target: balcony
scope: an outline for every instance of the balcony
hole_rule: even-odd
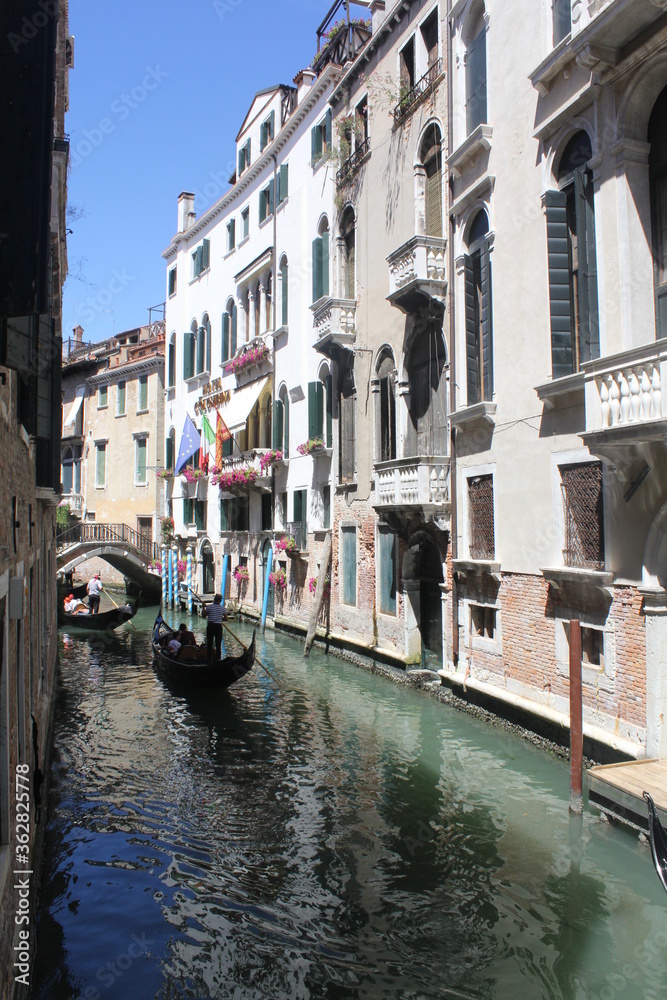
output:
[[[422,235],[413,237],[401,246],[388,257],[390,291],[387,297],[390,302],[406,313],[413,313],[424,304],[424,298],[434,299],[443,304],[447,286],[446,273],[446,238]]]
[[[589,2],[588,9],[572,29],[572,46],[578,61],[587,68],[616,65],[631,50],[644,42],[651,29],[664,13],[665,7],[661,0],[610,0],[605,4]]]
[[[261,466],[260,460],[263,455],[271,451],[271,449],[255,449],[237,455],[225,457],[222,462],[221,474],[236,472],[241,473],[245,470],[253,470],[257,473],[254,479],[250,478],[245,481],[239,480],[233,483],[230,487],[222,486],[221,489],[226,492],[228,490],[232,492],[240,490],[244,492],[251,489],[256,489],[262,492],[271,491],[272,478],[270,472],[270,466],[263,470]]]
[[[438,59],[432,64],[424,75],[409,89],[403,94],[393,111],[394,124],[395,128],[409,115],[415,110],[417,106],[433,89],[443,73],[442,60]]]
[[[449,483],[450,479],[449,458],[424,458],[406,457],[374,464],[376,483],[373,505],[378,511],[396,512],[400,511],[405,512],[416,511],[427,517],[438,514],[448,520],[451,508]]]
[[[261,375],[269,374],[273,369],[272,341],[268,332],[240,346],[233,357],[222,364],[224,375],[235,374],[238,385],[243,385]],[[208,386],[205,386],[202,395],[207,395]],[[215,381],[212,386],[216,387]]]
[[[318,352],[331,359],[336,356],[343,350],[352,350],[354,346],[356,337],[356,300],[326,297],[319,300],[311,306],[313,313],[313,324],[316,337],[315,347]]]
[[[83,503],[83,495],[76,493],[63,493],[61,500],[62,503],[66,503],[69,507],[71,513],[81,514]]]
[[[592,453],[608,455],[609,451],[665,440],[667,413],[667,404],[662,393],[662,384],[667,378],[667,338],[616,355],[589,362],[582,366],[584,373],[586,430],[582,437]]]
[[[336,177],[336,184],[338,188],[345,183],[349,182],[356,173],[370,152],[370,138],[366,137],[363,141],[357,142],[354,151],[343,162],[337,172]]]

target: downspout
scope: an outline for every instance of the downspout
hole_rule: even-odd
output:
[[[453,290],[455,270],[454,245],[454,221],[452,213],[453,197],[451,179],[448,175],[449,266],[449,329],[450,351],[450,414],[456,411],[456,348],[455,297]],[[451,542],[452,562],[458,558],[457,497],[456,452],[456,428],[450,424],[450,488],[451,510]],[[452,0],[448,0],[447,7],[447,90],[448,112],[448,132],[447,153],[451,154],[453,135],[452,125],[453,105],[451,76],[452,58],[452,31],[451,18]],[[452,594],[452,658],[455,669],[459,661],[458,581],[456,572],[452,570],[451,590]]]

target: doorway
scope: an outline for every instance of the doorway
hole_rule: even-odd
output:
[[[421,666],[427,669],[437,670],[441,668],[443,651],[442,640],[442,602],[440,585],[443,581],[442,566],[438,550],[432,542],[424,539],[420,545],[418,559],[418,569],[420,604]]]
[[[202,589],[204,594],[210,594],[215,593],[215,567],[214,552],[210,541],[205,540],[201,549],[202,571]]]

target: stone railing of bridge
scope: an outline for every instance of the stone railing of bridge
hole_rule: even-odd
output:
[[[96,522],[79,522],[59,533],[56,537],[57,552],[74,544],[97,542],[131,546],[151,561],[160,561],[160,546],[126,524],[115,524]]]

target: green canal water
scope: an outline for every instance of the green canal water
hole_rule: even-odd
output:
[[[280,689],[259,667],[227,692],[186,695],[168,689],[152,667],[149,639],[154,612],[147,608],[110,639],[61,636],[62,688],[58,703],[43,886],[32,992],[33,1000],[190,1000],[264,998],[411,998],[651,1000],[667,995],[667,898],[655,875],[648,848],[627,831],[604,824],[591,809],[577,822],[568,816],[567,763],[515,736],[315,649],[305,661],[302,646],[270,631],[259,640],[259,655],[279,680]],[[238,626],[247,642],[251,630]]]

